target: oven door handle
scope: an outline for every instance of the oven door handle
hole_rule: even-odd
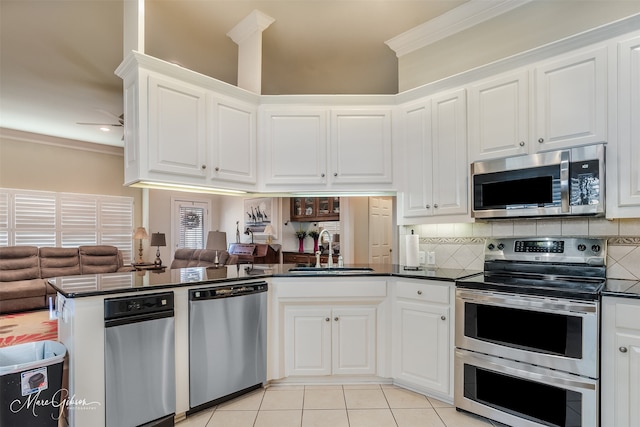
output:
[[[455,356],[461,363],[479,367],[499,373],[527,379],[540,383],[558,386],[575,391],[584,390],[596,390],[597,386],[595,380],[564,373],[546,368],[540,368],[533,365],[525,365],[519,362],[514,362],[507,359],[499,358],[469,351],[461,349],[455,349]],[[525,368],[528,370],[520,369],[519,367]]]
[[[564,213],[568,213],[570,210],[569,204],[570,200],[569,171],[570,161],[570,150],[565,150],[560,153],[561,158],[560,165],[560,181],[561,203],[561,211]]]
[[[528,295],[512,295],[505,294],[499,295],[493,292],[476,291],[456,289],[456,297],[466,302],[471,302],[488,305],[494,305],[512,308],[525,308],[548,312],[557,313],[591,314],[597,312],[597,305],[592,303],[583,303],[572,301],[560,301],[547,298]]]

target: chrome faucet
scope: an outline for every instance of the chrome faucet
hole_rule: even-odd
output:
[[[322,236],[325,232],[327,234],[329,242],[329,250],[327,266],[328,268],[332,268],[333,266],[333,253],[332,240],[332,236],[330,232],[326,229],[325,229],[320,232],[319,238],[321,242],[322,240]]]

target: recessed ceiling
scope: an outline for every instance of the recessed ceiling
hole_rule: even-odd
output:
[[[462,4],[467,0],[151,0],[147,0],[145,7],[145,53],[165,60],[178,62],[187,68],[232,84],[236,84],[237,66],[237,46],[226,34],[255,8],[276,20],[263,34],[263,70],[262,93],[267,94],[332,94],[336,93],[381,94],[397,93],[397,57],[384,42]],[[82,126],[76,122],[115,123],[122,112],[122,80],[113,74],[123,58],[123,0],[0,0],[0,127],[122,147],[122,128],[115,127],[109,132],[101,132],[97,126]]]

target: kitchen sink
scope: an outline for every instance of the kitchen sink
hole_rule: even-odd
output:
[[[330,275],[334,275],[363,274],[372,273],[375,271],[369,267],[300,267],[294,267],[290,269],[289,268],[288,273],[297,274],[318,275],[316,274]]]

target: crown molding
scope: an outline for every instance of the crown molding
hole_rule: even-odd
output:
[[[401,57],[414,51],[429,45],[510,11],[532,1],[533,0],[472,0],[456,8],[399,35],[385,42],[395,52],[397,57]]]
[[[41,134],[33,133],[19,130],[0,127],[0,139],[8,139],[66,148],[119,156],[124,156],[124,148],[115,146],[63,138]]]

